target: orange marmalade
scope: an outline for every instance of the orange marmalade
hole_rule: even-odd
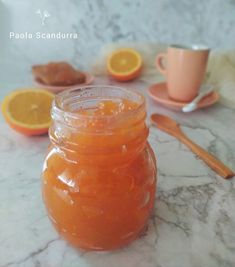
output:
[[[112,86],[92,86],[70,90],[57,95],[52,107],[52,115],[53,123],[49,132],[51,143],[43,168],[43,198],[50,218],[54,226],[61,236],[75,247],[91,250],[110,250],[119,248],[133,241],[145,228],[153,208],[156,188],[156,161],[152,150],[147,141],[148,129],[145,122],[146,114],[144,97],[132,91]]]

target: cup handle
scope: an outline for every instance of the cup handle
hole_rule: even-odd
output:
[[[166,60],[166,56],[168,56],[164,53],[161,53],[157,55],[156,62],[156,66],[158,70],[161,74],[165,76],[166,74],[166,69],[164,65],[163,64],[163,60]]]

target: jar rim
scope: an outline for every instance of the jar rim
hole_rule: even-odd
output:
[[[118,86],[108,85],[91,85],[87,86],[78,86],[77,88],[73,88],[62,92],[56,95],[52,105],[51,115],[53,119],[57,117],[62,117],[66,122],[69,119],[78,119],[87,118],[85,119],[94,118],[100,118],[110,120],[115,119],[123,115],[123,113],[107,115],[82,114],[76,112],[76,113],[70,110],[65,108],[63,104],[67,101],[68,102],[74,97],[76,101],[76,105],[81,104],[90,98],[102,100],[104,96],[105,97],[110,97],[114,99],[117,97],[123,97],[123,99],[131,98],[131,97],[136,99],[133,101],[138,103],[137,108],[124,112],[125,116],[132,116],[141,110],[145,107],[145,97],[141,93],[133,91],[133,90]],[[111,96],[111,93],[114,93],[115,90],[116,95]],[[97,90],[96,94],[92,94],[94,90]]]

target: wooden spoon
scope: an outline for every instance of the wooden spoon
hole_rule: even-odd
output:
[[[219,160],[188,138],[182,131],[178,123],[172,119],[166,116],[159,114],[155,114],[151,115],[151,120],[154,125],[158,128],[167,133],[175,137],[180,141],[190,148],[192,152],[193,152],[198,156],[211,168],[221,176],[226,179],[231,178],[235,175],[235,173],[226,166]]]

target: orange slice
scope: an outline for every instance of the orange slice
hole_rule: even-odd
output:
[[[141,55],[136,50],[129,48],[123,48],[115,51],[108,57],[107,62],[107,69],[109,73],[115,80],[120,81],[129,81],[134,79],[138,77],[141,73],[143,63]]]
[[[52,102],[54,98],[53,94],[45,90],[37,89],[25,88],[27,89],[20,89],[13,92],[4,98],[2,105],[2,112],[5,119],[10,126],[17,131],[23,134],[28,135],[38,135],[47,133],[49,127],[51,123],[50,111]]]

